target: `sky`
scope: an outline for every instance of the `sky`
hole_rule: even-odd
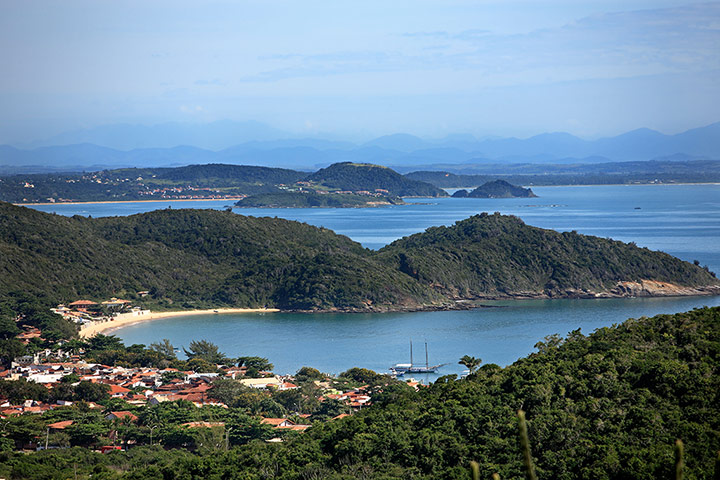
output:
[[[298,135],[321,135],[352,139],[402,132],[433,138],[453,133],[471,133],[477,136],[528,136],[544,132],[564,131],[586,138],[610,136],[644,126],[672,134],[720,120],[720,2],[694,3],[670,0],[367,0],[362,2],[261,0],[213,1],[5,0],[0,7],[0,144],[42,139],[69,130],[119,123],[151,125],[166,122],[206,123],[219,120],[258,121]]]

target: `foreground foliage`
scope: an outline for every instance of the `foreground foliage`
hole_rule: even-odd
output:
[[[684,440],[685,479],[711,479],[720,439],[720,308],[704,308],[685,313],[630,320],[621,325],[601,329],[587,337],[574,330],[564,340],[553,336],[536,345],[539,351],[507,367],[484,365],[464,381],[448,376],[417,392],[402,384],[387,387],[371,407],[341,420],[316,425],[304,434],[272,446],[255,440],[237,448],[201,453],[145,447],[103,456],[80,449],[23,454],[3,453],[0,474],[10,478],[73,478],[142,479],[186,478],[263,479],[271,478],[292,479],[467,479],[469,461],[476,461],[482,479],[499,472],[500,478],[524,478],[525,471],[518,433],[517,410],[524,409],[537,477],[543,479],[653,479],[674,477],[674,440]]]

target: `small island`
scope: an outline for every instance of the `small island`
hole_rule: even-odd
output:
[[[459,190],[452,195],[453,198],[533,198],[537,197],[531,189],[513,185],[503,180],[494,180],[486,183],[469,192],[465,189]]]
[[[374,192],[354,193],[335,193],[304,191],[300,192],[290,192],[268,193],[249,196],[237,202],[234,206],[242,208],[363,208],[393,205],[404,205],[405,203],[400,197],[390,196]]]

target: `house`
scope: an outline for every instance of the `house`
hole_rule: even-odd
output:
[[[87,300],[78,300],[67,305],[74,308],[85,308],[95,306],[99,305],[95,302],[94,302]]]
[[[119,299],[113,297],[110,301],[108,301],[102,302],[102,305],[109,307],[123,307],[129,305],[131,302],[127,300]]]
[[[74,422],[73,420],[68,420],[64,421],[61,421],[53,423],[47,425],[47,428],[51,431],[58,431],[63,430],[68,427],[72,425]]]
[[[111,384],[109,394],[110,392],[111,397],[122,397],[131,392],[131,390],[116,384]]]
[[[274,387],[276,388],[282,383],[281,380],[276,377],[270,377],[266,378],[243,378],[238,381],[244,385],[252,388],[263,389],[269,387]]]
[[[105,416],[106,419],[111,421],[116,420],[121,420],[128,419],[135,424],[139,420],[137,416],[132,413],[128,411],[112,411]]]
[[[261,423],[265,424],[270,425],[276,428],[280,428],[295,425],[293,422],[286,418],[262,418]]]
[[[25,344],[29,343],[31,339],[37,338],[42,340],[41,335],[41,330],[34,327],[32,327],[21,333],[16,336],[16,338]]]
[[[266,424],[272,426],[277,429],[281,429],[299,431],[303,431],[310,427],[310,425],[299,425],[286,418],[262,418],[260,423]]]

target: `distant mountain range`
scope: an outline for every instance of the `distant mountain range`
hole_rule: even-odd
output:
[[[361,144],[316,138],[281,138],[286,133],[258,123],[225,121],[202,125],[168,124],[153,126],[114,125],[69,133],[48,139],[55,144],[27,148],[19,148],[7,145],[0,146],[0,170],[4,173],[23,173],[29,171],[78,170],[142,166],[155,167],[210,163],[257,165],[312,170],[339,162],[373,163],[394,167],[404,171],[417,167],[439,170],[451,165],[524,164],[592,164],[627,161],[720,159],[720,122],[674,135],[667,135],[648,129],[639,129],[617,136],[587,141],[566,133],[546,133],[525,139],[511,138],[492,138],[478,139],[471,135],[452,135],[441,139],[429,140],[406,134],[387,135]]]

